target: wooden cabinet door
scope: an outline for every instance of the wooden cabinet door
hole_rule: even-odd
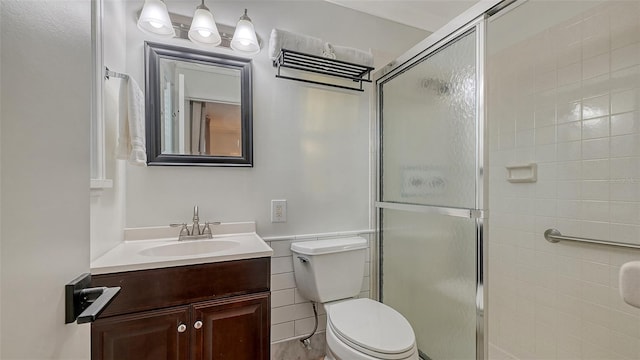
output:
[[[91,345],[92,360],[189,360],[189,306],[180,306],[162,310],[150,311],[99,319],[92,324]]]
[[[204,302],[193,304],[191,314],[192,360],[269,360],[270,354],[270,293],[257,294],[230,298],[231,299]]]

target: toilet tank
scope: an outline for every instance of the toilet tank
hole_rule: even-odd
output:
[[[299,242],[292,243],[291,248],[293,253],[294,273],[297,288],[304,297],[312,301],[321,303],[353,297],[360,293],[362,283],[367,247],[367,240],[361,237],[348,237],[322,240]]]

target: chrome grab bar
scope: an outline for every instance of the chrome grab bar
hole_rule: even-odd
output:
[[[640,249],[640,244],[635,244],[620,242],[609,241],[578,237],[568,236],[563,235],[556,229],[548,229],[544,232],[544,236],[546,240],[552,243],[557,243],[562,240],[569,241],[581,242],[597,244],[602,245],[607,245],[621,247],[629,248]]]

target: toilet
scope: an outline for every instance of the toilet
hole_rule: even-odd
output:
[[[294,272],[297,288],[304,297],[314,302],[323,304],[327,313],[326,342],[327,346],[325,360],[419,360],[414,331],[407,320],[398,312],[385,304],[366,298],[354,298],[361,290],[367,247],[367,240],[360,237],[349,237],[324,240],[310,241],[292,243],[291,248],[293,254]]]

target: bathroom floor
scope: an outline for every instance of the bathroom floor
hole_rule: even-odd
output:
[[[271,359],[276,360],[324,360],[325,338],[325,333],[318,333],[311,338],[310,349],[306,349],[300,342],[299,340],[294,340],[273,344],[271,347]]]

